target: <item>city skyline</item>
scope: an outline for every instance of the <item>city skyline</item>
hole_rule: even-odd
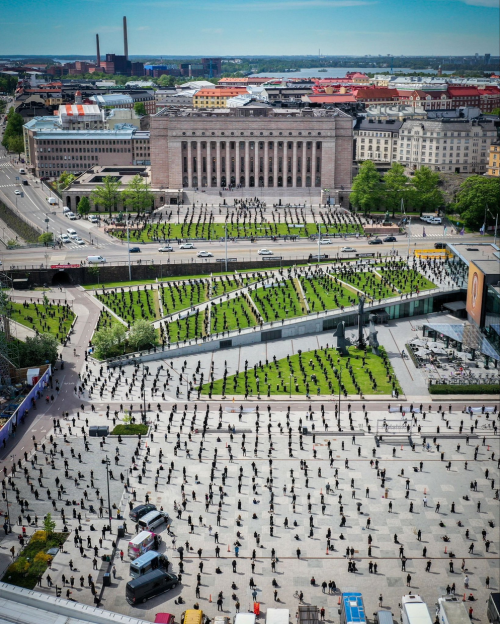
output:
[[[403,4],[394,0],[282,0],[267,2],[250,0],[235,4],[226,0],[203,1],[151,0],[138,4],[105,0],[84,0],[69,4],[56,0],[48,0],[42,5],[31,0],[20,0],[15,4],[5,4],[2,11],[4,31],[0,44],[0,55],[38,54],[60,56],[66,54],[88,56],[94,55],[95,33],[99,33],[101,40],[101,53],[123,53],[122,16],[127,14],[129,27],[129,55],[155,56],[204,55],[314,55],[319,48],[323,55],[432,55],[463,56],[496,52],[498,48],[499,7],[496,0],[423,0],[419,2],[409,0]],[[18,20],[19,14],[24,16],[22,23]],[[29,38],[24,37],[29,29]]]

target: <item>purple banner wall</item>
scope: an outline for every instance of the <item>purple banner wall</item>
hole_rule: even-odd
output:
[[[44,391],[48,383],[48,380],[51,373],[51,368],[50,366],[36,383],[11,417],[0,431],[0,445],[3,445],[13,433],[13,426],[17,426],[32,406],[32,398],[36,401],[43,399]]]

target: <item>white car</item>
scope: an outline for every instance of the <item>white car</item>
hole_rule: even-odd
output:
[[[73,212],[70,210],[71,211],[67,211],[64,216],[68,217],[66,218],[72,218],[70,217],[75,216]]]
[[[193,243],[184,243],[180,245],[180,249],[195,249],[195,247]]]
[[[16,195],[21,195],[21,191],[17,189],[14,191]]]
[[[79,245],[85,245],[85,244],[84,240],[79,237],[78,237],[74,239],[75,240],[73,241]]]
[[[167,246],[163,246],[158,249],[159,252],[173,252],[173,247],[168,245]]]
[[[351,253],[356,252],[356,249],[348,246],[344,247],[342,247],[341,252],[346,253]]]
[[[261,249],[258,251],[258,255],[265,255],[267,256],[274,255],[273,252],[273,251],[266,249]]]
[[[73,213],[69,214],[68,215],[69,219],[72,220],[76,220],[78,219],[77,215],[76,215]]]
[[[197,257],[213,257],[213,255],[211,252],[205,251],[200,251],[199,253],[198,251]]]
[[[99,223],[99,221],[98,217],[94,215],[90,215],[89,217],[88,215],[88,221],[95,224],[98,223]]]
[[[71,242],[71,239],[66,235],[64,234],[59,237],[59,238],[61,242],[66,244]]]
[[[320,244],[324,245],[325,244],[332,244],[332,243],[331,239],[327,238],[326,239],[322,239],[320,240]]]

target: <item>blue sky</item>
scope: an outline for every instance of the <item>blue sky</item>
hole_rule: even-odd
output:
[[[95,54],[95,32],[100,34],[101,54],[108,52],[123,53],[121,24],[123,15],[127,15],[129,27],[129,53],[149,55],[256,55],[317,54],[319,47],[322,54],[384,55],[388,54],[461,55],[490,53],[496,55],[499,49],[499,0],[122,0],[0,0],[0,54],[82,54]]]

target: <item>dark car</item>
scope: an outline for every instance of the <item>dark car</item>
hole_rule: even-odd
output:
[[[129,251],[131,252],[129,253],[139,253],[141,252],[141,248],[139,247],[131,247]]]
[[[144,603],[149,599],[154,597],[177,586],[179,579],[175,574],[165,572],[159,569],[156,569],[145,574],[128,582],[126,586],[126,601],[133,606],[140,603]]]
[[[131,510],[129,516],[132,521],[136,522],[145,515],[150,512],[156,510],[156,505],[149,503],[143,504],[136,507]]]
[[[376,238],[368,241],[368,244],[374,245],[383,244],[383,241],[381,239],[377,238]]]
[[[434,248],[437,249],[445,249],[447,244],[438,242],[434,244]]]
[[[397,240],[395,236],[388,236],[383,239],[383,242],[396,242]]]

